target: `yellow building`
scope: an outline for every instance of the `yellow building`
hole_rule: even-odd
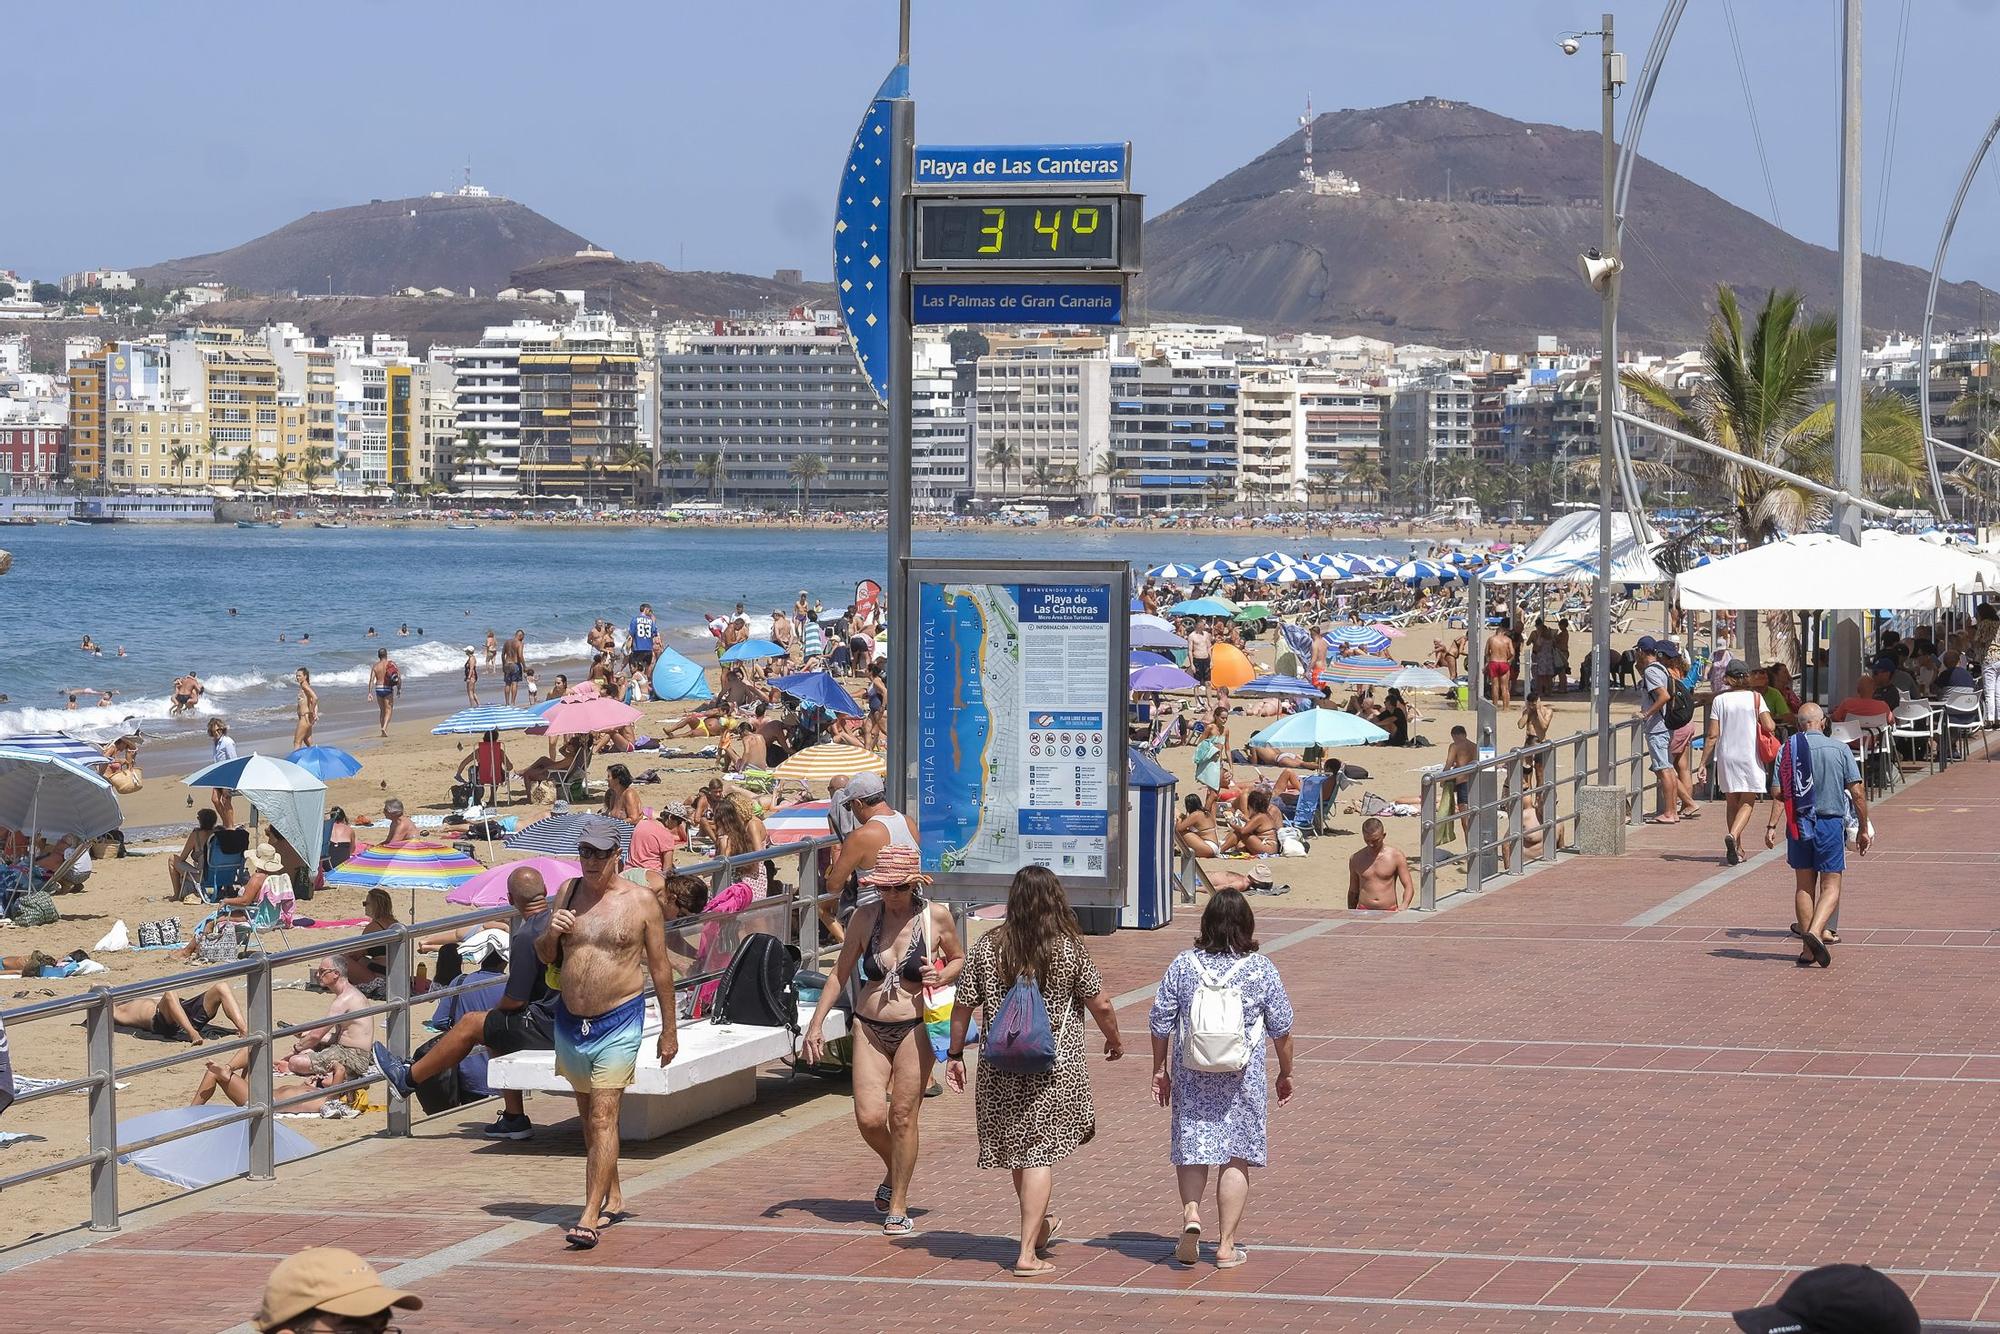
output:
[[[631,500],[652,484],[649,468],[638,465],[638,354],[604,351],[523,351],[520,357],[521,428],[524,488],[537,495]]]
[[[202,328],[182,332],[169,345],[169,377],[176,394],[187,393],[207,414],[207,481],[243,488],[279,486],[286,474],[278,398],[280,370],[268,347],[244,342],[241,330]]]
[[[95,483],[103,479],[105,394],[103,349],[95,359],[75,362],[69,367],[69,442],[67,476],[77,483]]]
[[[198,404],[190,401],[132,399],[111,402],[105,415],[107,467],[105,478],[114,485],[142,489],[202,488],[228,479],[224,475],[212,473],[207,442],[207,417]]]

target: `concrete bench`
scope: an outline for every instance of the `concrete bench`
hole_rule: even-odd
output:
[[[684,1021],[679,1026],[679,1049],[672,1063],[663,1069],[655,1057],[660,1024],[657,1002],[649,997],[635,1078],[621,1102],[620,1133],[625,1140],[653,1139],[755,1101],[757,1070],[763,1065],[793,1056],[793,1038],[783,1027],[713,1024],[706,1018]],[[492,1059],[488,1066],[488,1086],[493,1089],[573,1094],[569,1083],[555,1072],[553,1051],[526,1051]],[[822,1028],[828,1042],[846,1036],[845,1012],[833,1010]],[[801,1033],[810,1021],[813,1007],[800,1007]]]

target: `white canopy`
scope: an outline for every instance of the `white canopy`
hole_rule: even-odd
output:
[[[1565,515],[1542,532],[1527,548],[1509,554],[1516,562],[1513,569],[1486,578],[1490,584],[1531,583],[1595,583],[1597,577],[1599,516],[1596,510],[1578,510]],[[1635,537],[1629,516],[1619,511],[1612,514],[1612,584],[1645,584],[1663,582],[1667,577],[1654,561],[1645,543]]]
[[[1977,558],[1892,533],[1864,534],[1864,545],[1856,546],[1830,534],[1806,533],[1742,552],[1679,575],[1676,582],[1682,608],[1693,611],[1733,610],[1926,609],[1992,583],[1993,575],[1976,570]]]

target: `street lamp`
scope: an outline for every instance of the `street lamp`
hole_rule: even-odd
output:
[[[1610,780],[1611,730],[1609,656],[1613,501],[1618,483],[1614,447],[1617,361],[1616,350],[1616,311],[1622,266],[1615,206],[1618,157],[1614,134],[1614,109],[1619,90],[1626,81],[1625,57],[1614,49],[1614,19],[1605,12],[1600,30],[1562,34],[1556,39],[1565,56],[1580,52],[1583,37],[1600,36],[1602,49],[1601,88],[1601,244],[1579,256],[1579,270],[1586,283],[1602,297],[1598,424],[1599,462],[1598,564],[1592,612],[1592,645],[1597,743],[1597,777],[1600,784]]]

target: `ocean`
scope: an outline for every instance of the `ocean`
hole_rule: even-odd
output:
[[[408,709],[447,709],[462,701],[459,675],[466,644],[482,649],[482,701],[498,701],[500,683],[483,668],[484,634],[527,630],[528,655],[542,679],[588,660],[584,634],[599,615],[621,626],[648,600],[676,646],[689,651],[710,643],[702,613],[727,612],[740,600],[755,618],[792,605],[801,587],[832,608],[846,606],[859,579],[885,580],[885,535],[878,531],[703,528],[357,528],[337,530],[117,525],[0,529],[15,562],[0,585],[0,686],[0,736],[62,728],[103,740],[134,719],[155,739],[188,739],[215,713],[227,714],[240,743],[289,729],[295,667],[309,667],[326,715],[359,711],[376,648],[388,647],[404,675]],[[916,534],[915,555],[963,558],[1042,557],[1127,560],[1140,570],[1163,562],[1245,557],[1273,549],[1402,553],[1412,544],[1398,539],[1280,539],[1254,531],[1200,533],[1043,529]],[[187,669],[196,671],[209,689],[201,718],[169,720],[170,682]],[[116,692],[109,708],[83,693],[70,711],[67,697],[84,689]],[[87,634],[102,652],[79,649]]]

